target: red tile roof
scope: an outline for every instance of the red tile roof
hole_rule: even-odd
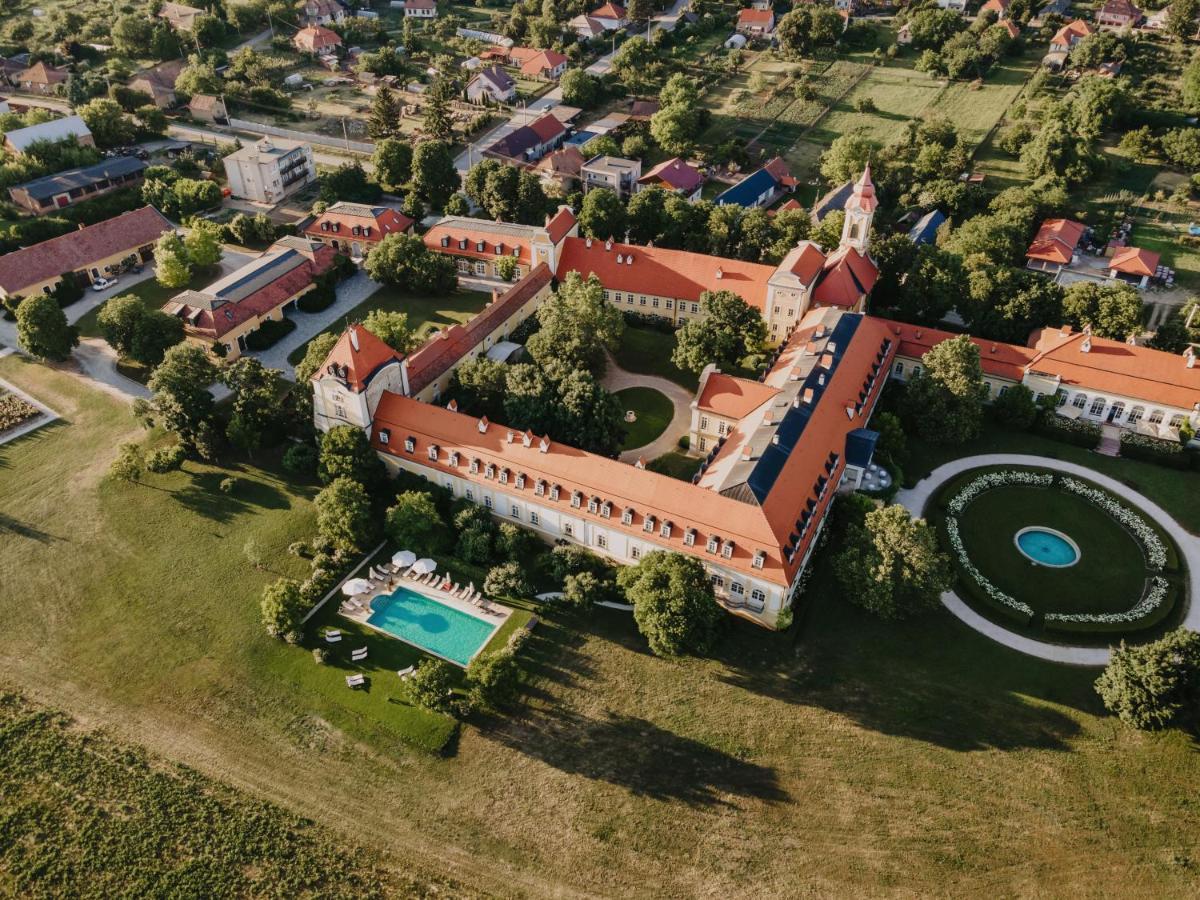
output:
[[[522,65],[526,62],[536,57],[541,51],[535,48],[521,47],[513,47],[508,50],[508,56],[512,63],[518,65]]]
[[[48,66],[43,62],[39,62],[12,77],[17,84],[28,82],[33,84],[54,85],[67,81],[69,74],[65,69]]]
[[[600,7],[589,14],[592,18],[605,19],[622,20],[626,18],[626,11],[623,6],[609,2]]]
[[[315,238],[344,238],[348,240],[358,240],[368,243],[376,243],[388,234],[405,232],[414,225],[414,220],[388,207],[376,207],[360,204],[338,202],[316,217],[304,228],[304,233]],[[363,228],[370,228],[370,234],[361,233]],[[354,227],[360,228],[360,234],[354,234]]]
[[[539,171],[555,175],[571,177],[579,177],[583,163],[587,161],[581,151],[574,145],[568,145],[545,156],[534,167]]]
[[[548,219],[545,226],[551,242],[557,245],[576,225],[577,220],[570,207],[563,205],[552,217]]]
[[[730,419],[740,420],[779,393],[778,389],[760,382],[734,376],[719,372],[713,372],[706,380],[697,403],[699,409]]]
[[[1095,33],[1095,28],[1089,23],[1079,18],[1063,25],[1051,40],[1051,45],[1061,45],[1069,47],[1083,38]]]
[[[873,287],[878,275],[877,268],[868,256],[851,247],[847,247],[834,252],[825,262],[822,276],[813,295],[813,301],[822,305],[853,308]]]
[[[304,51],[315,52],[330,47],[336,47],[341,45],[342,41],[337,33],[323,26],[317,25],[311,25],[303,28],[293,36],[293,42],[296,47]]]
[[[680,158],[676,157],[667,160],[654,167],[639,179],[639,184],[648,185],[658,182],[662,182],[672,189],[678,190],[688,195],[692,193],[699,187],[703,180],[700,172]]]
[[[546,113],[528,126],[544,144],[556,139],[567,130],[562,122],[552,114]]]
[[[492,260],[501,255],[511,255],[514,248],[519,251],[516,257],[519,263],[529,265],[532,260],[530,241],[530,229],[520,226],[507,226],[497,223],[458,217],[437,223],[423,236],[424,244],[431,250],[476,259]]]
[[[54,278],[64,273],[84,270],[92,264],[123,252],[132,253],[142,246],[153,244],[162,233],[173,230],[174,226],[152,206],[146,206],[35,245],[0,255],[0,288],[7,294],[19,294],[24,289]]]
[[[374,374],[388,363],[401,361],[403,356],[366,329],[359,325],[351,325],[345,330],[313,378],[318,379],[334,373],[345,382],[351,391],[359,393],[365,390]],[[331,365],[338,367],[333,371],[329,370]]]
[[[981,6],[980,12],[994,11],[1002,16],[1008,9],[1011,4],[1011,0],[989,0]]]
[[[566,63],[568,59],[565,55],[552,50],[543,50],[522,64],[521,72],[526,75],[535,76],[551,70]]]
[[[985,374],[1019,382],[1023,377],[1025,368],[1038,354],[1032,348],[1000,342],[989,341],[972,337],[971,341],[979,348],[981,365]],[[898,355],[918,359],[934,346],[946,340],[961,336],[955,333],[913,324],[883,319],[876,319],[886,325],[890,332],[900,339]]]
[[[483,342],[488,335],[516,313],[552,282],[553,274],[545,263],[540,263],[523,278],[494,300],[481,312],[463,325],[456,324],[430,338],[425,344],[409,355],[407,364],[410,394],[417,394]]]
[[[1160,254],[1128,245],[1115,251],[1110,262],[1111,269],[1128,274],[1140,276],[1154,276],[1160,260]]]
[[[758,26],[766,28],[771,26],[774,20],[774,14],[772,10],[768,9],[763,10],[751,8],[744,8],[739,11],[738,18],[738,26]]]
[[[1141,19],[1142,11],[1129,0],[1107,0],[1097,13],[1097,17],[1103,16],[1134,20]]]
[[[879,206],[870,172],[870,167],[868,163],[859,179],[855,184],[850,197],[844,207],[847,211],[853,209],[868,213],[872,212]]]
[[[595,273],[607,289],[698,302],[703,291],[731,290],[761,311],[765,308],[768,280],[775,271],[774,267],[685,251],[594,240],[577,237],[569,237],[563,242],[557,276],[562,279],[568,272],[577,271],[584,276]]]
[[[805,285],[810,285],[823,268],[827,257],[816,243],[806,240],[801,242],[788,253],[780,264],[780,268],[793,274]]]
[[[802,209],[804,208],[794,197],[789,199],[778,207],[768,211],[768,215],[775,215],[780,212],[798,209]]]
[[[1070,263],[1074,252],[1085,230],[1085,225],[1076,221],[1061,218],[1047,220],[1043,222],[1026,253],[1027,258],[1065,265]]]

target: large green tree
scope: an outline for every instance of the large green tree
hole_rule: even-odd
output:
[[[578,218],[579,226],[584,236],[602,240],[610,238],[623,238],[627,225],[625,206],[613,191],[603,188],[594,188],[585,195]]]
[[[1094,685],[1107,709],[1119,716],[1122,721],[1141,729],[1161,728],[1179,722],[1194,723],[1200,708],[1200,633],[1178,627],[1155,642],[1128,647],[1123,640],[1113,651],[1107,667]]]
[[[907,510],[897,504],[877,509],[870,508],[872,503],[857,494],[846,502],[855,504],[834,567],[840,587],[848,599],[885,619],[899,619],[936,607],[943,592],[949,589],[952,580],[949,559],[939,550],[936,534],[924,520],[911,518]]]
[[[430,252],[418,235],[393,233],[385,236],[367,257],[364,266],[367,273],[373,280],[396,287],[408,292],[444,295],[451,292],[457,284],[457,274],[452,258]]]
[[[314,501],[318,531],[322,538],[337,549],[348,553],[364,551],[377,536],[378,531],[367,492],[359,482],[347,477],[340,477],[335,479],[319,492]]]
[[[269,635],[286,639],[291,643],[297,642],[302,618],[306,611],[306,605],[301,594],[299,584],[292,579],[280,578],[265,589],[260,606],[262,621]]]
[[[634,607],[634,617],[640,633],[647,639],[652,652],[660,656],[675,656],[686,653],[703,653],[711,647],[722,612],[714,597],[713,588],[701,562],[695,558],[667,551],[654,551],[644,556],[636,565],[623,568],[618,575],[618,584],[628,600]]]
[[[407,314],[401,312],[376,309],[369,312],[363,322],[363,327],[393,349],[404,354],[411,352],[419,343],[418,335],[409,327]]]
[[[727,370],[738,366],[744,357],[761,349],[766,339],[767,329],[760,312],[731,290],[704,291],[701,295],[703,317],[687,321],[676,333],[675,346],[672,356],[673,363],[680,368],[699,373],[706,365],[713,363]]]
[[[400,125],[401,112],[400,105],[391,89],[385,85],[378,89],[368,113],[367,122],[367,131],[372,140],[378,141],[399,137],[403,134]]]
[[[372,164],[377,181],[386,191],[397,191],[408,183],[412,176],[413,162],[413,148],[407,141],[396,138],[388,137],[377,141],[372,158]]]
[[[1076,326],[1090,325],[1095,334],[1104,337],[1123,340],[1142,331],[1142,316],[1143,304],[1140,294],[1132,285],[1116,282],[1101,285],[1093,282],[1076,282],[1067,286],[1063,293],[1062,310],[1065,321]]]
[[[528,341],[526,346],[531,356],[554,377],[554,372],[564,369],[585,369],[596,374],[603,373],[606,350],[615,351],[624,332],[624,321],[619,310],[604,298],[604,287],[594,275],[585,280],[578,272],[570,272],[555,293],[537,312],[540,328]]]
[[[217,378],[218,370],[204,349],[194,343],[182,342],[167,350],[162,361],[155,369],[148,383],[152,396],[149,401],[135,404],[135,411],[147,424],[155,423],[179,436],[181,444],[188,450],[207,457],[212,455],[212,422],[214,403],[209,387]]]
[[[904,397],[904,411],[909,423],[923,438],[937,443],[958,444],[974,439],[980,433],[987,387],[983,379],[979,350],[966,334],[937,344],[922,357],[922,371],[909,379]]]
[[[349,425],[332,427],[321,439],[318,473],[322,483],[329,484],[340,478],[348,478],[364,485],[368,490],[373,491],[383,484],[386,479],[386,472],[382,462],[376,454],[363,430]]]
[[[223,369],[220,380],[231,390],[229,419],[225,433],[231,444],[252,456],[281,426],[281,417],[278,399],[283,390],[279,371],[265,367],[256,358],[243,356]]]
[[[440,142],[448,142],[453,139],[454,131],[452,113],[452,104],[455,94],[454,84],[447,78],[438,76],[425,94],[425,104],[422,120],[422,130],[425,137]],[[433,204],[439,207],[443,204]]]
[[[433,209],[440,210],[459,187],[461,180],[455,166],[454,157],[448,144],[437,140],[425,140],[418,144],[413,152],[412,171],[412,189],[415,196]]]
[[[64,361],[79,342],[77,329],[69,324],[64,312],[53,297],[45,294],[36,294],[22,300],[16,311],[17,334],[22,347],[34,357],[45,360]]]
[[[160,285],[169,288],[184,288],[192,279],[192,271],[186,248],[181,238],[174,231],[162,234],[156,243],[154,253],[156,278]]]
[[[862,132],[853,131],[842,135],[835,139],[821,156],[821,174],[831,184],[836,185],[859,178],[876,148]]]
[[[388,537],[395,545],[410,550],[420,556],[432,554],[441,546],[445,533],[445,524],[430,493],[421,491],[406,491],[397,495],[396,502],[386,511],[385,530]]]
[[[312,339],[307,346],[304,357],[295,367],[295,376],[297,384],[306,385],[316,373],[338,341],[338,335],[331,332],[325,332]]]

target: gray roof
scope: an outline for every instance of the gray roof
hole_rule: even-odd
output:
[[[147,164],[136,157],[117,157],[88,167],[71,169],[24,183],[11,189],[24,191],[34,199],[43,200],[79,188],[85,187],[106,179],[134,174],[147,168]]]
[[[69,138],[90,136],[91,132],[78,114],[62,118],[10,131],[5,134],[5,139],[18,151],[23,151],[36,141],[59,141]]]
[[[810,217],[814,223],[819,223],[829,214],[834,211],[843,210],[853,191],[854,181],[846,181],[844,184],[834,187],[817,201],[811,213]]]

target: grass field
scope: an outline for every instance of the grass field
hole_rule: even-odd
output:
[[[885,146],[901,136],[906,122],[921,117],[938,98],[946,83],[910,69],[882,66],[874,68],[841,100],[834,105],[829,114],[805,134],[806,141],[826,146],[839,136],[857,131],[879,146]],[[856,104],[867,100],[873,102],[876,109],[858,112]]]
[[[691,457],[682,452],[671,451],[647,463],[647,469],[689,482],[703,461],[701,457]]]
[[[152,276],[123,289],[113,296],[135,296],[149,310],[157,311],[172,297],[184,290],[200,288],[211,279],[211,275],[194,278],[193,282],[183,288],[165,288]],[[98,317],[105,304],[101,304],[83,315],[76,324],[82,337],[102,337],[98,322]]]
[[[464,323],[480,312],[491,301],[490,293],[466,290],[458,290],[447,296],[426,296],[406,294],[389,287],[383,287],[326,330],[337,334],[350,322],[360,322],[373,310],[397,311],[407,314],[409,327],[422,338],[435,330],[442,329],[457,323]],[[302,360],[309,342],[306,342],[289,354],[288,361],[294,365]]]
[[[678,368],[670,361],[674,347],[674,335],[651,328],[627,325],[620,346],[614,354],[617,364],[628,372],[664,377],[693,392],[698,386],[698,375]]]
[[[625,438],[622,445],[623,450],[640,448],[652,442],[663,433],[673,417],[674,407],[671,401],[659,391],[645,387],[634,387],[618,391],[616,395],[624,410],[633,410],[637,416],[636,421],[623,423]]]
[[[0,374],[62,412],[65,419],[0,449],[0,585],[7,637],[0,651],[0,679],[109,732],[299,814],[380,853],[383,865],[418,882],[431,872],[456,883],[442,894],[778,897],[822,895],[1011,895],[1042,891],[1083,896],[1177,897],[1193,894],[1200,810],[1193,800],[1200,758],[1187,734],[1137,734],[1102,714],[1091,684],[1096,672],[1044,663],[994,645],[942,612],[907,623],[882,623],[841,598],[822,553],[794,629],[778,635],[730,618],[708,659],[661,660],[649,654],[628,613],[598,609],[587,619],[546,606],[527,646],[532,674],[523,711],[468,724],[439,756],[413,750],[369,711],[337,706],[307,679],[322,668],[262,634],[256,598],[274,572],[255,571],[241,550],[253,534],[277,573],[299,574],[285,546],[312,531],[309,490],[284,483],[269,468],[243,467],[241,494],[211,493],[198,469],[146,485],[114,485],[102,477],[119,443],[137,435],[127,408],[53,370],[10,356],[0,361]],[[103,862],[132,878],[146,853],[180,852],[171,823],[157,823],[166,844],[123,844]],[[49,847],[70,862],[95,832],[67,829]],[[79,803],[76,782],[63,773],[58,808]],[[262,839],[302,858],[285,834]],[[39,765],[57,775],[58,759]]]

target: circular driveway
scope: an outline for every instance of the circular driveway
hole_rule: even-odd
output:
[[[1187,608],[1182,626],[1200,632],[1200,606],[1192,602],[1200,588],[1200,540],[1177,523],[1175,519],[1156,503],[1113,478],[1083,466],[1046,457],[1021,454],[984,454],[956,460],[938,467],[913,488],[899,491],[895,499],[915,516],[922,516],[931,498],[944,483],[962,473],[977,468],[1001,465],[1033,466],[1085,478],[1138,506],[1164,529],[1176,543],[1187,570],[1188,591]],[[1109,648],[1071,646],[1039,641],[1016,634],[976,613],[953,590],[942,594],[942,604],[965,625],[1012,649],[1047,661],[1086,666],[1105,666],[1111,657]]]

